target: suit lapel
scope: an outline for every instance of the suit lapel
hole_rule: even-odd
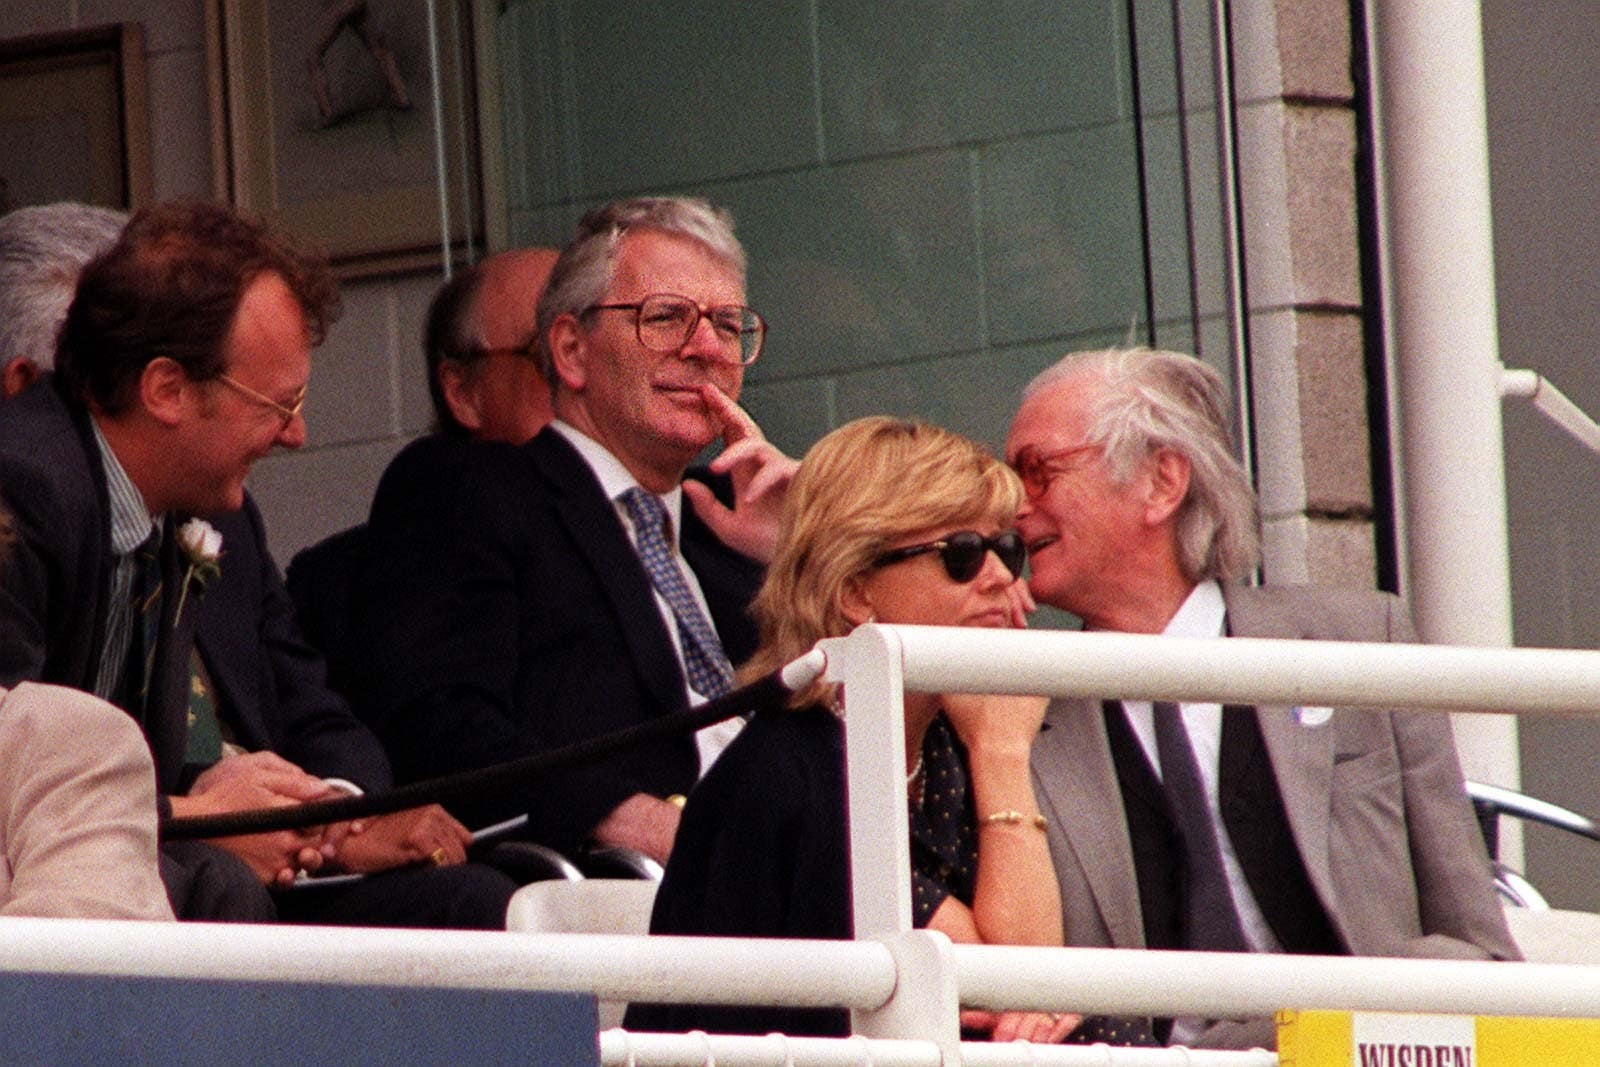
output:
[[[1138,884],[1120,800],[1121,795],[1111,759],[1103,716],[1098,701],[1061,699],[1052,701],[1046,716],[1046,728],[1035,742],[1033,757],[1038,792],[1051,826],[1059,829],[1080,865],[1097,909],[1115,948],[1143,948],[1144,940]]]
[[[756,630],[748,609],[764,577],[765,567],[727,547],[699,518],[691,504],[685,499],[679,548],[698,580],[710,611],[713,625],[731,662],[736,666],[755,652],[757,643]]]
[[[83,688],[92,689],[98,659],[105,644],[110,612],[110,594],[114,561],[110,543],[111,518],[108,482],[88,411],[80,405],[72,403],[52,375],[48,384],[52,395],[57,398],[78,439],[94,489],[94,500],[98,522],[98,541],[97,564],[93,588],[96,601],[91,607],[92,628],[85,650],[88,666]]]
[[[265,727],[265,716],[260,705],[263,648],[258,606],[263,592],[256,579],[262,565],[258,540],[245,511],[231,513],[209,516],[209,520],[223,536],[222,574],[208,590],[191,589],[185,615],[194,607],[194,642],[213,687],[217,712],[237,734],[237,742],[252,751],[274,747]]]
[[[1329,800],[1331,791],[1335,729],[1332,721],[1305,716],[1300,709],[1281,705],[1262,705],[1254,709],[1287,819],[1307,875],[1330,916],[1335,895],[1329,856],[1330,828]],[[1289,619],[1274,611],[1269,600],[1256,596],[1253,590],[1223,584],[1229,635],[1241,637],[1302,639],[1307,635]]]
[[[615,510],[586,462],[558,432],[546,428],[523,448],[555,493],[558,514],[572,544],[578,548],[622,624],[621,631],[648,691],[662,697],[663,711],[681,706],[686,685],[678,658],[654,597],[651,582]]]

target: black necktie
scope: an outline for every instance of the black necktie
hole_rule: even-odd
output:
[[[161,566],[159,556],[162,535],[157,530],[134,550],[135,570],[131,593],[129,654],[126,663],[122,690],[127,694],[128,710],[137,717],[142,717],[145,711],[158,638],[163,596]]]
[[[1156,741],[1163,783],[1174,818],[1184,842],[1187,877],[1183,904],[1185,948],[1207,951],[1247,951],[1249,946],[1245,940],[1224,869],[1217,836],[1195,754],[1179,708],[1170,702],[1156,702],[1153,706]]]

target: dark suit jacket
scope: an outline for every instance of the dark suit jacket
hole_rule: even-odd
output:
[[[111,567],[109,503],[105,476],[86,411],[47,380],[0,407],[0,498],[13,516],[15,543],[0,573],[0,687],[34,679],[92,692],[108,619]],[[183,747],[189,659],[196,613],[186,606],[180,614],[178,590],[186,569],[169,517],[161,556],[164,590],[158,641],[146,709],[130,709],[143,723],[157,762],[161,791],[175,792]]]
[[[687,807],[652,911],[651,934],[848,940],[852,935],[848,840],[845,799],[843,731],[840,719],[823,706],[758,712],[698,785]],[[842,1036],[849,1034],[848,1012],[830,1009],[787,1009],[634,1003],[629,1008],[625,1024],[632,1030],[669,1032],[702,1029],[712,1032],[762,1034],[777,1030],[793,1035]]]
[[[436,436],[417,440],[396,458],[380,483],[369,523],[369,559],[357,589],[355,651],[367,721],[375,723],[402,780],[452,773],[604,735],[684,708],[683,674],[646,574],[621,523],[587,464],[560,434],[548,429],[522,446],[465,443]],[[686,736],[550,775],[513,794],[456,805],[456,814],[471,825],[527,811],[532,835],[560,849],[580,845],[598,821],[629,795],[687,793],[698,775],[698,756],[691,736]],[[735,664],[753,652],[757,635],[745,611],[761,579],[760,566],[724,547],[686,506],[680,544],[705,593],[719,636]]]
[[[356,717],[345,700],[327,686],[324,660],[301,636],[283,580],[268,550],[260,513],[247,494],[243,510],[207,517],[224,538],[220,578],[211,583],[200,602],[196,643],[218,694],[219,715],[247,751],[271,750],[315,776],[344,778],[369,791],[385,791],[393,782],[388,761],[376,737]]]
[[[1262,707],[1253,710],[1294,844],[1309,882],[1340,941],[1356,955],[1519,959],[1494,892],[1489,862],[1465,792],[1447,715],[1432,712]],[[1033,756],[1034,776],[1060,886],[1067,943],[1075,946],[1140,948],[1146,944],[1135,865],[1100,701],[1062,699],[1052,702]],[[1398,599],[1377,593],[1293,587],[1224,587],[1229,631],[1233,636],[1330,640],[1415,641],[1408,618]],[[1201,1043],[1219,1047],[1244,1047],[1273,1040],[1270,1019],[1255,1023],[1220,1023]],[[1225,756],[1222,791],[1229,790]]]

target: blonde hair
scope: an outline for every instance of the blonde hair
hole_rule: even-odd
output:
[[[752,608],[760,633],[759,649],[741,671],[741,679],[759,677],[806,653],[820,639],[846,634],[853,626],[843,611],[843,595],[850,580],[870,569],[874,560],[896,540],[932,528],[967,522],[994,521],[1009,527],[1023,498],[1017,476],[979,444],[957,434],[917,421],[875,416],[853,421],[823,437],[805,456],[786,496],[776,553]],[[825,699],[829,688],[819,683],[795,695],[791,703],[797,706]]]

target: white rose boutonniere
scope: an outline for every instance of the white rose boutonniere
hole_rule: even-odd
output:
[[[222,535],[211,524],[193,517],[178,528],[177,537],[181,548],[188,560],[188,565],[181,587],[177,609],[174,615],[174,624],[179,619],[191,586],[196,586],[197,600],[211,580],[220,576],[220,560],[222,553]]]

